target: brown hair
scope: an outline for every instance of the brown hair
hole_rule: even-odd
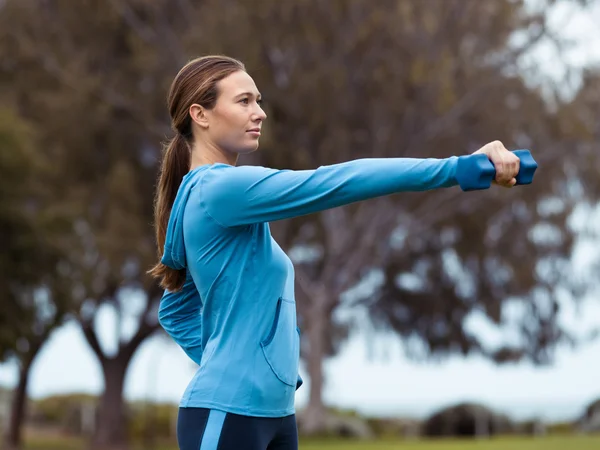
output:
[[[242,62],[229,57],[216,55],[200,57],[189,62],[181,69],[172,82],[167,100],[171,121],[171,126],[177,135],[164,146],[159,175],[158,184],[154,202],[154,219],[159,261],[148,273],[160,280],[161,288],[173,291],[180,290],[185,280],[185,269],[176,270],[161,263],[170,213],[183,177],[190,171],[192,132],[192,121],[188,111],[192,104],[198,104],[209,110],[215,106],[218,95],[217,83],[232,73],[246,69]]]

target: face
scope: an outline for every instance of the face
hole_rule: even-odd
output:
[[[210,140],[220,148],[228,152],[241,154],[255,151],[258,147],[262,123],[267,117],[261,106],[261,96],[252,78],[245,71],[238,71],[221,80],[218,85],[219,95],[215,107],[211,110],[202,109],[200,115],[196,121],[204,130]]]

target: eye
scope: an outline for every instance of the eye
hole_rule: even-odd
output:
[[[249,99],[248,98],[244,98],[239,101],[244,104],[248,104],[249,103]]]
[[[263,105],[264,102],[265,101],[261,98],[257,100],[257,104],[259,105]]]

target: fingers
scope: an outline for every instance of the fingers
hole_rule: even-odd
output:
[[[519,173],[520,161],[518,157],[508,150],[504,149],[499,156],[501,159],[501,163],[497,165],[492,161],[496,169],[496,178],[499,185],[506,187],[513,187],[516,183],[516,177]]]
[[[494,141],[487,144],[475,153],[482,153],[486,154],[494,166],[496,172],[495,183],[501,186],[509,188],[514,186],[516,183],[516,177],[519,172],[520,166],[520,160],[515,154],[506,149],[502,142],[498,141]]]
[[[512,163],[508,155],[510,153],[500,141],[494,141],[492,146],[490,158],[496,170],[496,180],[500,185],[504,186],[508,185],[514,176],[511,170]]]

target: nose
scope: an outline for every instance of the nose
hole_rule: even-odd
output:
[[[267,118],[267,114],[265,112],[258,103],[256,106],[256,109],[254,113],[254,121],[263,121]]]

